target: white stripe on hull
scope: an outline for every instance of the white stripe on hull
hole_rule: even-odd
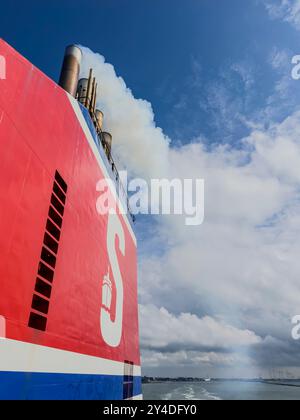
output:
[[[135,396],[127,400],[143,400],[143,395],[141,394],[136,396]]]
[[[37,345],[8,339],[0,339],[0,371],[19,372],[54,373],[77,374],[107,375],[124,376],[124,363],[82,354]],[[141,366],[134,366],[134,376],[141,376]]]

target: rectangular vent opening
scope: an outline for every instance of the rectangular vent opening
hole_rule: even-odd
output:
[[[32,305],[32,309],[36,310],[39,312],[46,314],[48,314],[49,306],[49,301],[35,294],[33,296]]]
[[[44,280],[37,278],[35,287],[35,291],[40,294],[48,298],[49,299],[51,295],[52,288],[50,284],[46,283]]]
[[[60,229],[62,226],[62,218],[55,210],[52,206],[50,206],[49,213],[49,217]]]
[[[53,223],[49,218],[47,221],[46,229],[58,242],[60,239],[60,231]]]
[[[54,184],[53,190],[56,195],[60,200],[64,205],[66,201],[66,196],[64,192],[61,189],[55,181]]]
[[[29,327],[34,329],[44,331],[46,330],[47,318],[38,314],[32,312],[30,313],[29,324],[28,322]]]
[[[49,311],[50,299],[52,291],[52,285],[54,278],[60,239],[66,200],[66,195],[68,187],[66,183],[56,170],[51,196],[48,214],[39,264],[38,271],[32,301],[31,310],[28,323],[29,327],[42,331],[46,331],[47,323],[47,316]]]
[[[68,188],[66,183],[57,170],[55,174],[55,179],[64,192],[67,193],[67,190]]]
[[[58,199],[54,194],[52,194],[51,201],[51,203],[53,206],[60,214],[62,217],[64,214],[64,206]]]
[[[44,238],[44,244],[52,251],[56,254],[57,254],[58,250],[58,244],[46,231]]]
[[[52,267],[55,268],[56,262],[56,256],[54,255],[44,247],[43,246],[41,256],[41,260],[42,260]]]
[[[38,275],[43,278],[47,280],[52,283],[53,281],[54,275],[54,271],[48,267],[42,262],[39,263]]]

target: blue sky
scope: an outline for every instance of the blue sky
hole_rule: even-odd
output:
[[[14,0],[1,6],[0,35],[51,77],[57,80],[64,46],[70,43],[78,42],[105,56],[107,61],[113,63],[118,74],[122,76],[133,91],[135,96],[147,99],[153,106],[157,123],[174,141],[186,141],[202,134],[208,138],[208,142],[235,141],[248,131],[238,121],[232,128],[222,120],[214,94],[208,98],[207,90],[214,86],[214,92],[221,91],[226,85],[225,100],[238,99],[233,110],[249,116],[265,105],[265,100],[272,92],[276,75],[268,62],[270,51],[275,47],[281,50],[288,47],[292,55],[298,51],[299,35],[291,25],[267,18],[267,12],[262,0],[251,0],[244,2],[237,0],[188,0],[183,3],[178,0],[151,1],[147,0],[117,0],[63,1],[53,0],[47,3],[34,0],[23,2]],[[247,94],[247,102],[243,97],[238,73],[232,71],[232,64],[239,64],[253,74],[253,83]]]
[[[300,311],[300,203],[299,189],[300,147],[300,83],[291,78],[291,58],[300,52],[300,0],[132,0],[12,1],[1,6],[0,35],[53,79],[57,81],[65,46],[71,43],[79,43],[104,56],[114,69],[92,53],[85,51],[85,70],[92,64],[102,86],[103,97],[100,104],[114,136],[115,149],[132,170],[139,168],[141,175],[156,177],[166,162],[179,178],[204,178],[206,183],[206,222],[198,229],[190,230],[175,219],[139,218],[136,227],[139,239],[140,267],[139,273],[141,338],[144,372],[150,374],[232,376],[262,376],[275,367],[300,375],[299,344],[292,341],[290,319]],[[123,78],[133,95],[121,83],[117,75]],[[158,125],[170,140],[170,148]],[[135,99],[146,99],[147,103]]]

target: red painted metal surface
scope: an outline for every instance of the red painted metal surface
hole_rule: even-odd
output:
[[[96,184],[104,176],[90,147],[65,92],[5,43],[0,40],[0,55],[5,57],[7,70],[7,80],[0,80],[0,278],[1,285],[0,302],[0,315],[6,318],[6,333],[8,338],[110,359],[123,362],[127,360],[140,365],[138,329],[136,246],[123,217],[119,216],[125,233],[126,247],[125,257],[118,251],[118,259],[124,285],[123,329],[121,343],[115,348],[108,346],[102,338],[100,326],[100,315],[102,299],[102,281],[109,268],[106,239],[107,233],[107,216],[99,216],[96,209],[96,201],[99,194],[96,190]],[[52,191],[54,175],[57,169],[68,185],[67,199],[49,309],[47,327],[45,332],[28,327],[28,322]]]

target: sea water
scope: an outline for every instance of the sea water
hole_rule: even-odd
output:
[[[212,381],[210,382],[167,382],[143,384],[143,392],[145,400],[231,400],[300,400],[300,381],[287,381],[285,385],[277,383],[272,383],[228,381]]]

